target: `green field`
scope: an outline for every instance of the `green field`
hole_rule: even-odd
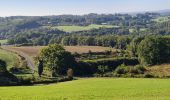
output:
[[[0,49],[0,59],[6,61],[8,68],[13,67],[13,66],[17,61],[18,63],[19,58],[18,60],[18,55],[10,52],[5,51],[5,50]]]
[[[102,27],[109,28],[115,27],[116,26],[108,25],[101,25],[91,24],[93,25],[85,26],[73,26],[75,25],[71,26],[56,26],[51,28],[57,29],[56,28],[60,30],[62,30],[68,32],[82,31],[85,30],[97,29]]]
[[[7,43],[7,40],[0,40],[0,43],[3,44]]]
[[[89,79],[82,79],[74,81],[67,82],[49,85],[33,86],[29,86],[9,87],[0,87],[0,100],[169,100],[170,98],[170,80],[168,79],[146,79],[118,78],[93,78]]]
[[[170,16],[165,16],[167,17],[159,17],[153,20],[154,21],[155,21],[159,23],[170,21]]]

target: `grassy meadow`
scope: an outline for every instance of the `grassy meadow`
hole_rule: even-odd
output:
[[[19,61],[18,55],[11,52],[10,52],[0,49],[0,59],[6,61],[7,63],[8,68],[14,67],[12,66]]]
[[[7,40],[0,40],[0,43],[3,44],[7,43]]]
[[[69,26],[58,26],[52,27],[50,28],[56,29],[56,28],[60,30],[62,30],[66,32],[73,32],[86,30],[97,29],[104,27],[105,28],[111,28],[116,26],[108,25],[101,25],[91,24],[93,25],[85,26],[77,26],[73,25]]]
[[[32,86],[28,86],[8,87],[0,87],[0,99],[3,100],[169,100],[170,98],[170,80],[168,79],[141,79],[135,78],[137,79],[127,78],[91,78],[89,79],[82,79],[73,81],[54,84],[48,85]]]

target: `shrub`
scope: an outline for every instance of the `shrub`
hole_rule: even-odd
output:
[[[67,71],[67,74],[68,78],[72,79],[71,78],[73,79],[73,69],[69,68]]]
[[[108,67],[106,71],[108,72],[112,72],[114,70],[119,66],[124,63],[125,65],[132,66],[139,64],[138,60],[136,59],[132,59],[122,58],[116,59],[117,58],[113,59],[108,59],[96,60],[82,61],[78,62],[76,66],[77,66],[74,70],[75,75],[82,76],[92,76],[94,74],[99,72],[98,66],[106,66]]]
[[[130,67],[128,71],[129,73],[134,74],[138,74],[139,73],[137,68],[133,67]]]
[[[135,66],[138,71],[139,74],[144,74],[145,70],[146,71],[145,67],[144,67],[140,65],[137,65]]]
[[[107,70],[108,72],[108,66],[104,66],[100,65],[99,67],[98,65],[98,70],[101,75],[103,76],[103,75]]]
[[[118,66],[115,71],[115,74],[119,74],[120,76],[120,74],[126,77],[126,76],[131,77],[136,77],[136,75],[143,74],[145,74],[143,73],[147,70],[142,66],[138,65],[134,66],[126,66],[123,64],[119,66]]]
[[[146,73],[145,75],[144,73],[144,78],[153,78],[154,76],[148,73]]]
[[[115,71],[117,75],[118,74],[126,74],[127,73],[127,69],[125,65],[123,64],[119,66],[118,66]]]

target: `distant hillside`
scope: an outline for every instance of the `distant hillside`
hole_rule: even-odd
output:
[[[156,12],[159,13],[162,15],[170,15],[170,9],[167,9],[158,11]]]
[[[164,23],[159,23],[160,21],[154,21],[157,19],[161,18],[163,16],[159,13],[151,13],[148,12],[144,13],[139,13],[135,15],[125,14],[95,14],[93,13],[85,15],[69,15],[47,16],[20,16],[4,17],[6,18],[1,17],[0,20],[0,40],[4,40],[7,39],[9,44],[17,44],[38,45],[47,45],[51,43],[59,43],[63,42],[63,38],[67,36],[73,37],[78,36],[94,36],[119,35],[132,35],[130,34],[137,35],[156,34],[167,35],[165,34],[170,34],[169,25],[170,24],[169,20],[161,21]],[[74,42],[76,41],[70,40],[68,40]]]

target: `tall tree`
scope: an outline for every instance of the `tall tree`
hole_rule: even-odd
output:
[[[58,74],[58,75],[62,74],[61,75],[67,74],[66,73],[68,69],[68,68],[72,68],[73,67],[75,63],[75,59],[70,52],[65,51],[64,47],[60,45],[55,44],[51,44],[53,45],[50,45],[47,47],[41,50],[40,54],[39,55],[40,58],[44,60],[44,64],[51,70],[53,76]]]

